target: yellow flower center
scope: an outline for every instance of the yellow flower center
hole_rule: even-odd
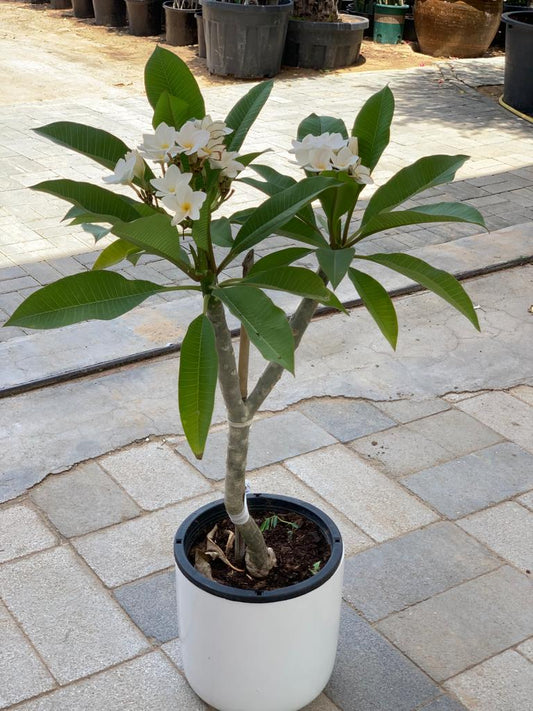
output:
[[[181,207],[184,212],[186,212],[190,211],[191,207],[191,203],[189,202],[185,202],[183,203],[182,203]]]

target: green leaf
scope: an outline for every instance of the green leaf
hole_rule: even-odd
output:
[[[277,193],[265,201],[257,208],[253,212],[243,225],[236,238],[232,253],[237,254],[249,249],[257,244],[283,226],[306,205],[319,196],[325,188],[340,186],[338,182],[328,178],[313,177],[304,179],[288,188]],[[323,238],[317,234],[317,238],[323,243]]]
[[[476,224],[485,227],[484,219],[477,209],[463,203],[435,203],[429,205],[417,207],[413,209],[380,213],[371,218],[357,233],[357,241],[369,235],[389,229],[407,225],[437,222],[459,222]]]
[[[266,149],[266,150],[249,153],[244,155],[240,155],[238,158],[238,162],[239,162],[246,167],[248,166],[257,158],[270,150],[271,149]]]
[[[269,80],[261,83],[253,87],[235,104],[226,118],[225,122],[228,127],[233,129],[233,133],[228,135],[226,141],[227,151],[239,151],[247,134],[267,100],[271,92],[273,85],[273,81]]]
[[[203,98],[195,78],[185,63],[177,55],[159,46],[154,50],[145,67],[145,85],[147,97],[151,106],[155,109],[161,95],[164,91],[188,104],[186,120],[194,118],[201,119],[205,116],[205,107]]]
[[[181,268],[190,266],[187,254],[180,244],[180,236],[177,228],[171,225],[171,219],[169,215],[158,213],[149,217],[144,217],[128,223],[118,223],[113,226],[112,233],[141,248],[150,254],[154,254],[162,257]]]
[[[384,150],[388,146],[390,135],[390,127],[394,112],[394,98],[390,88],[386,86],[367,100],[357,115],[352,131],[352,136],[358,137],[358,152],[362,165],[368,167],[371,171],[375,168]]]
[[[178,401],[181,420],[188,443],[197,459],[201,459],[203,454],[211,422],[214,405],[218,367],[218,359],[215,342],[215,336],[213,326],[207,317],[202,314],[191,322],[182,343],[180,355]]]
[[[355,250],[351,247],[338,250],[326,249],[318,249],[316,253],[319,264],[331,283],[335,290],[346,274],[355,254]]]
[[[313,113],[306,118],[299,124],[297,134],[299,142],[308,134],[318,136],[324,133],[340,133],[344,139],[348,139],[348,133],[344,122],[338,118],[327,116],[319,116]]]
[[[388,254],[375,254],[367,256],[358,255],[357,258],[374,262],[404,275],[432,291],[450,304],[470,321],[479,330],[478,318],[469,297],[459,282],[450,274],[442,270],[433,267],[422,260],[407,254],[396,253]]]
[[[398,336],[398,321],[393,303],[385,288],[375,279],[365,273],[353,268],[349,268],[348,275],[356,289],[360,298],[381,331],[392,347],[395,350]]]
[[[248,273],[249,276],[258,272],[267,271],[282,266],[288,265],[306,256],[312,252],[310,249],[297,247],[290,247],[279,251],[268,254],[257,261],[251,268]]]
[[[311,270],[301,267],[279,266],[274,269],[249,274],[240,281],[242,285],[253,285],[257,287],[285,292],[312,299],[342,311],[346,311],[338,299],[324,284],[321,278]]]
[[[232,235],[231,224],[228,218],[223,217],[211,222],[211,238],[213,243],[218,246],[231,248],[233,245],[233,239]]]
[[[56,122],[34,129],[37,134],[47,137],[55,143],[67,147],[92,159],[107,168],[113,170],[118,160],[124,157],[130,149],[122,140],[103,130],[77,123],[64,121]]]
[[[101,239],[106,236],[111,232],[110,228],[104,228],[97,225],[91,224],[82,223],[81,225],[82,229],[92,235],[97,243]]]
[[[131,255],[143,251],[139,247],[119,238],[106,247],[100,254],[96,260],[92,268],[94,270],[104,269],[119,263]]]
[[[342,171],[325,171],[321,175],[337,180],[341,185],[338,189],[325,191],[320,198],[324,211],[334,225],[344,214],[353,210],[357,202],[358,197],[362,190],[364,185],[358,183],[346,173]]]
[[[92,213],[103,219],[96,220],[87,219],[87,215],[81,215],[74,219],[84,222],[100,221],[112,222],[114,218],[127,222],[139,218],[140,212],[121,196],[110,191],[90,183],[80,182],[64,179],[59,179],[44,182],[34,185],[32,189],[51,194],[70,202],[87,213]]]
[[[212,293],[223,302],[234,316],[241,322],[250,340],[260,352],[266,360],[277,363],[294,374],[294,341],[292,332],[285,314],[282,309],[276,306],[267,295],[258,289],[254,289],[244,286],[231,286],[223,288],[215,288]]]
[[[467,160],[468,156],[459,155],[457,156],[435,155],[421,158],[411,165],[399,171],[375,192],[368,204],[363,216],[362,225],[366,224],[371,218],[382,212],[391,210],[398,205],[422,191],[453,180],[456,172]]]
[[[108,320],[113,319],[129,311],[152,295],[169,290],[168,288],[148,281],[129,280],[114,272],[98,271],[90,271],[65,277],[34,292],[18,307],[6,325],[38,329],[52,329],[92,319]]]
[[[192,228],[192,237],[198,248],[206,252],[210,249],[210,228],[211,206],[213,195],[209,194],[205,199],[200,210],[200,214],[199,219],[193,221]]]
[[[155,107],[152,122],[153,127],[156,128],[162,122],[179,130],[185,122],[190,118],[189,111],[189,106],[186,101],[170,94],[165,90],[160,94]]]

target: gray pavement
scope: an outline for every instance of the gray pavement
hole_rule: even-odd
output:
[[[532,265],[521,264],[533,255],[533,128],[475,91],[476,85],[502,83],[502,60],[464,60],[400,72],[326,74],[276,83],[271,102],[248,145],[275,149],[267,158],[275,166],[283,159],[298,121],[313,110],[342,115],[348,122],[362,99],[389,82],[399,105],[391,143],[377,181],[425,153],[461,151],[472,156],[453,185],[432,192],[423,199],[461,199],[480,208],[491,231],[444,226],[391,232],[374,240],[373,251],[409,250],[455,272],[498,269],[466,280],[481,321],[481,334],[429,293],[417,293],[395,300],[402,325],[398,353],[391,352],[363,309],[314,321],[300,349],[295,380],[287,374],[265,405],[252,432],[250,478],[253,490],[291,494],[319,505],[339,523],[346,545],[345,599],[338,658],[330,684],[308,711],[527,711],[533,688],[532,558],[533,472]],[[220,399],[204,461],[191,459],[179,426],[175,389],[177,357],[166,357],[0,399],[0,707],[28,711],[200,711],[206,708],[190,690],[182,674],[174,606],[171,543],[175,527],[191,510],[221,495],[219,460],[226,436]],[[81,230],[58,225],[65,205],[24,189],[28,184],[57,175],[100,181],[100,169],[28,133],[29,128],[60,118],[88,121],[136,144],[150,120],[142,97],[107,98],[101,103],[88,96],[72,102],[62,99],[0,108],[0,300],[5,316],[32,288],[91,265],[95,247]],[[191,303],[154,301],[113,324],[85,324],[54,332],[26,334],[16,329],[0,330],[0,390],[180,340]],[[222,116],[246,87],[239,84],[208,89],[208,103]],[[173,277],[158,259],[145,264],[142,277],[162,281]],[[236,203],[248,205],[254,194],[243,189]],[[405,280],[389,278],[388,289],[406,286]]]

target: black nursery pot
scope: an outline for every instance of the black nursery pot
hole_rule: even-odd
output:
[[[163,3],[165,17],[166,39],[167,44],[174,46],[184,46],[196,44],[198,41],[198,35],[196,15],[197,10],[191,9],[182,9],[174,8],[171,0]]]
[[[126,0],[126,4],[129,28],[129,33],[136,36],[151,36],[161,34],[162,28],[162,0]]]
[[[503,99],[505,103],[522,113],[533,117],[533,10],[505,13],[502,18],[506,25],[504,89]]]
[[[100,25],[114,27],[121,27],[127,24],[126,11],[126,6],[124,0],[93,0],[94,13],[95,17],[95,24]]]
[[[72,6],[75,18],[82,19],[94,17],[94,11],[93,4],[92,0],[72,0]]]

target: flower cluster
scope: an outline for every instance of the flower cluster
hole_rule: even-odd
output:
[[[118,161],[112,175],[104,178],[105,183],[132,184],[136,178],[142,181],[145,173],[144,157],[161,165],[163,173],[161,178],[152,179],[148,193],[157,197],[169,211],[174,213],[172,224],[178,225],[188,218],[192,220],[199,219],[201,208],[206,198],[206,193],[201,190],[193,190],[190,184],[193,177],[193,172],[181,172],[181,165],[201,171],[202,165],[206,160],[212,169],[219,170],[223,179],[234,179],[245,166],[237,160],[239,156],[237,152],[226,150],[224,139],[232,131],[223,121],[213,121],[210,116],[205,116],[202,120],[189,120],[178,130],[163,122],[158,125],[153,134],[143,134],[143,141],[138,151],[130,151]],[[187,156],[186,161],[180,157]]]
[[[369,169],[361,164],[358,154],[358,142],[356,137],[345,138],[339,133],[330,133],[326,132],[318,136],[308,134],[300,141],[293,140],[290,153],[294,153],[298,164],[307,171],[318,172],[334,170],[347,172],[357,183],[369,184],[373,182]]]

